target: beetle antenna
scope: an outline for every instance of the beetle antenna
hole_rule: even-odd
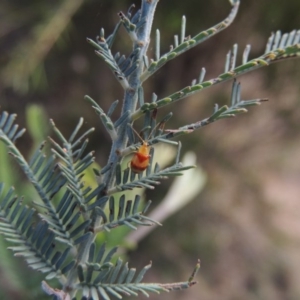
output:
[[[161,121],[157,123],[153,128],[150,133],[148,137],[148,139],[150,139],[155,136],[151,136],[154,134],[155,130],[161,126],[164,126],[164,122]]]
[[[148,140],[152,138],[154,133],[157,128],[161,126],[164,127],[165,123],[164,125],[164,122],[161,121],[157,123],[152,129],[149,135],[148,136],[147,140]],[[131,124],[131,128],[136,135],[138,136],[141,141],[141,142],[146,143],[146,142],[141,136],[133,127]]]
[[[143,143],[147,143],[145,141],[137,131],[131,126],[131,128],[133,131],[139,138]]]

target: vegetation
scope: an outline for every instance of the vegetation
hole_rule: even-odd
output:
[[[55,289],[44,281],[42,287],[45,292],[58,298],[106,299],[155,292],[169,291],[187,288],[195,284],[194,278],[200,266],[199,261],[187,280],[183,282],[163,284],[159,283],[142,283],[143,278],[151,263],[146,266],[135,276],[136,270],[129,267],[116,252],[118,247],[106,247],[105,242],[106,236],[113,235],[116,227],[125,226],[133,230],[140,226],[150,226],[160,222],[146,216],[150,203],[143,203],[139,189],[153,189],[165,178],[179,175],[194,166],[184,166],[180,161],[181,144],[173,141],[175,137],[191,133],[204,126],[225,118],[230,118],[247,111],[247,107],[261,104],[266,98],[241,100],[241,85],[236,81],[236,77],[247,72],[299,55],[299,30],[282,35],[279,31],[270,37],[263,55],[249,60],[250,45],[244,49],[241,65],[237,64],[237,45],[233,46],[226,58],[224,72],[211,79],[205,79],[206,70],[202,68],[198,79],[192,81],[192,84],[165,97],[159,98],[154,92],[150,101],[145,101],[143,86],[145,81],[169,61],[225,29],[233,22],[239,7],[239,1],[230,1],[232,11],[222,22],[193,36],[186,36],[186,18],[182,18],[180,35],[174,37],[174,42],[169,51],[161,55],[160,44],[160,31],[156,31],[154,59],[147,57],[153,18],[157,2],[142,1],[141,10],[136,10],[132,5],[126,14],[119,12],[120,20],[111,34],[107,36],[102,28],[96,40],[88,39],[89,43],[96,48],[95,54],[106,62],[124,91],[123,102],[119,117],[115,117],[119,101],[114,101],[106,112],[98,103],[89,96],[84,96],[99,116],[103,125],[111,139],[111,151],[106,165],[99,169],[94,165],[94,151],[87,151],[88,137],[95,129],[91,128],[80,134],[83,123],[82,118],[68,139],[51,120],[51,126],[57,138],[49,138],[51,149],[50,155],[42,143],[27,162],[14,143],[25,132],[14,125],[15,115],[2,112],[0,119],[0,137],[35,189],[40,201],[34,201],[35,208],[23,204],[23,199],[15,196],[14,189],[1,184],[1,231],[8,242],[18,244],[9,247],[18,256],[23,256],[30,267],[47,274],[45,280],[58,279],[61,285],[60,289]],[[232,81],[232,92],[229,104],[220,106],[216,104],[211,114],[204,119],[172,129],[165,129],[167,121],[173,116],[170,112],[158,119],[158,113],[161,108],[225,81]],[[165,168],[161,168],[159,160],[154,162],[154,145],[160,143],[174,144],[178,147],[175,163]],[[118,53],[112,54],[112,46],[123,25],[133,45],[132,52],[127,56]],[[95,187],[88,184],[85,176],[92,164],[97,183]],[[136,120],[143,118],[143,124],[140,133],[143,137],[141,142],[135,143]],[[123,160],[132,153],[131,163],[129,165]]]

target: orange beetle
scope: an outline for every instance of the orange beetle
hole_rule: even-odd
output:
[[[137,173],[141,173],[142,172],[149,166],[150,154],[150,147],[146,141],[142,139],[140,135],[138,134],[134,128],[132,128],[133,130],[142,141],[142,144],[137,151],[135,151],[131,161],[130,164],[130,166],[133,172]]]

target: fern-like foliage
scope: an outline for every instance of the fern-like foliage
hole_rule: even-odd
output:
[[[248,107],[262,104],[266,99],[241,100],[241,85],[236,80],[237,76],[275,62],[300,55],[300,30],[282,35],[279,31],[270,37],[263,55],[248,61],[250,46],[245,47],[241,65],[236,64],[238,48],[235,44],[226,56],[224,72],[209,80],[205,79],[206,70],[202,67],[198,79],[194,79],[191,84],[161,99],[154,92],[150,101],[146,101],[142,84],[152,75],[168,62],[228,27],[233,21],[238,11],[240,0],[229,0],[231,10],[227,17],[218,24],[191,37],[186,35],[186,17],[182,18],[180,34],[174,36],[174,43],[167,52],[161,55],[159,30],[156,31],[154,58],[149,58],[148,50],[153,19],[158,0],[149,1],[142,0],[141,9],[135,11],[134,6],[130,7],[127,13],[119,12],[120,19],[111,35],[107,37],[103,28],[95,41],[88,39],[89,43],[96,49],[96,53],[108,66],[124,90],[124,96],[120,115],[114,119],[113,114],[119,104],[119,100],[113,101],[107,112],[94,100],[88,96],[84,96],[99,117],[112,142],[111,151],[105,166],[100,169],[94,168],[97,185],[94,189],[84,181],[85,171],[94,164],[94,151],[88,151],[88,135],[94,132],[94,127],[81,133],[84,122],[81,118],[69,138],[65,137],[52,120],[50,122],[56,138],[49,138],[51,149],[50,155],[42,144],[27,162],[14,143],[26,131],[14,123],[16,115],[5,112],[0,113],[0,139],[7,147],[8,151],[23,171],[35,189],[39,199],[35,196],[30,199],[35,208],[23,204],[23,199],[17,196],[12,187],[5,191],[4,184],[0,182],[0,231],[8,241],[15,245],[9,248],[18,256],[23,256],[31,268],[46,273],[46,280],[56,278],[61,283],[61,289],[54,289],[44,281],[41,286],[46,293],[60,299],[121,299],[125,296],[136,296],[141,293],[148,297],[150,292],[156,293],[188,288],[195,284],[194,278],[200,266],[199,260],[188,281],[168,284],[142,282],[145,274],[153,264],[149,264],[136,274],[136,270],[129,267],[117,253],[117,247],[107,249],[105,243],[98,244],[98,235],[102,233],[113,234],[115,228],[122,226],[135,230],[140,226],[160,225],[157,221],[145,216],[151,202],[143,203],[138,192],[133,197],[127,192],[142,188],[153,189],[165,178],[182,175],[184,171],[195,166],[183,166],[180,161],[181,143],[172,140],[180,135],[187,134],[219,120],[233,117],[246,112]],[[229,80],[233,81],[231,100],[229,104],[220,107],[216,104],[210,116],[191,124],[187,124],[173,129],[165,129],[167,122],[172,116],[171,112],[158,120],[158,112],[160,108],[199,92],[214,85]],[[177,155],[174,163],[162,169],[159,162],[154,161],[155,143],[170,143],[177,146]],[[130,55],[125,56],[119,52],[113,54],[112,45],[122,25],[133,45]],[[140,158],[144,163],[140,169],[124,166],[124,158],[132,154],[134,159]],[[143,137],[139,143],[135,142],[135,121],[143,116],[144,122],[141,131]]]
[[[15,252],[15,256],[23,256],[28,264],[31,268],[49,274],[45,277],[48,279],[62,277],[74,264],[74,260],[65,265],[70,248],[65,248],[64,252],[56,251],[54,242],[55,238],[55,234],[49,230],[49,225],[45,222],[39,222],[36,226],[32,226],[32,220],[35,210],[22,204],[22,199],[16,197],[12,188],[6,193],[3,192],[4,188],[4,184],[0,184],[0,194],[1,198],[0,211],[0,216],[1,220],[0,225],[0,231],[5,237],[7,241],[17,245],[8,248]]]
[[[113,254],[118,250],[115,248],[105,254],[105,245],[102,245],[97,254],[96,251],[96,246],[93,242],[90,247],[88,261],[85,268],[81,265],[78,266],[77,273],[79,281],[76,285],[77,289],[81,293],[80,299],[110,300],[112,295],[116,299],[123,299],[123,296],[136,296],[140,293],[149,298],[149,292],[158,294],[163,291],[165,292],[187,288],[195,284],[194,277],[200,267],[200,262],[199,260],[188,281],[170,284],[142,283],[145,273],[151,268],[152,264],[151,262],[147,265],[136,275],[136,269],[128,267],[128,263],[123,263],[122,259],[118,259],[114,265],[110,262]],[[63,292],[52,288],[43,281],[43,289],[50,295],[54,295],[61,299],[67,295]],[[77,299],[76,294],[73,299]]]
[[[109,213],[105,213],[105,211],[100,207],[95,208],[96,212],[102,219],[100,225],[94,229],[98,231],[103,230],[108,231],[119,226],[125,225],[134,230],[138,228],[132,224],[139,225],[150,226],[154,224],[161,225],[160,223],[152,219],[145,216],[145,214],[151,204],[150,200],[142,211],[139,211],[140,201],[141,200],[139,195],[136,195],[134,202],[130,200],[125,201],[125,195],[122,195],[119,200],[119,204],[117,210],[116,208],[115,201],[114,197],[110,197],[109,202]]]
[[[1,138],[12,149],[13,156],[24,170],[44,202],[33,202],[41,212],[22,204],[22,199],[15,196],[13,188],[4,193],[4,184],[0,183],[0,231],[8,241],[17,245],[8,248],[14,251],[16,256],[23,256],[30,267],[47,274],[46,279],[57,278],[63,285],[68,286],[70,278],[77,277],[79,282],[74,289],[74,296],[81,291],[83,300],[88,294],[96,299],[110,299],[108,294],[118,297],[122,294],[129,295],[136,295],[140,292],[146,295],[150,292],[168,291],[168,289],[159,284],[150,284],[140,283],[145,272],[149,269],[150,265],[145,267],[134,280],[135,269],[128,269],[128,264],[123,265],[120,257],[115,267],[111,262],[112,256],[118,248],[112,248],[104,258],[105,246],[101,247],[97,256],[92,259],[95,245],[92,241],[89,247],[88,261],[83,258],[88,256],[84,246],[96,236],[90,232],[92,220],[88,217],[93,213],[97,218],[97,226],[92,227],[95,233],[103,231],[109,232],[116,227],[124,225],[135,230],[139,226],[161,225],[145,215],[151,201],[140,211],[140,196],[136,196],[134,201],[127,200],[124,194],[118,200],[118,208],[114,196],[98,196],[105,187],[101,183],[95,190],[85,186],[82,180],[83,172],[93,161],[93,153],[83,154],[88,142],[85,138],[93,129],[87,131],[78,138],[76,136],[83,122],[82,118],[70,138],[66,139],[51,121],[52,126],[62,145],[50,139],[53,146],[49,159],[43,152],[45,142],[36,150],[28,164],[12,142],[16,140],[11,128],[18,128],[12,123],[15,117],[4,112],[1,117],[7,121],[2,121]],[[185,170],[178,161],[173,167],[160,171],[157,166],[152,175],[159,179],[166,175],[180,175],[173,170]],[[122,190],[130,190],[135,186],[145,186],[146,179],[139,175],[139,185],[134,183],[135,174],[131,173],[132,185],[124,186]],[[43,287],[47,293],[61,297],[44,282]],[[52,201],[58,193],[62,193],[57,206],[53,205]],[[177,288],[183,288],[188,286],[180,283]],[[104,208],[108,201],[108,214]],[[32,225],[34,220],[38,221],[36,225]],[[113,188],[108,193],[114,193]]]
[[[165,289],[156,284],[145,284],[141,283],[144,276],[147,271],[151,266],[151,264],[146,266],[136,276],[136,270],[128,267],[128,263],[124,264],[120,257],[114,265],[110,263],[112,255],[116,252],[117,248],[114,248],[105,255],[104,254],[105,247],[103,245],[97,254],[95,250],[96,246],[93,243],[90,248],[88,261],[86,270],[80,264],[77,269],[79,281],[80,290],[82,290],[82,296],[87,298],[92,297],[95,299],[110,299],[109,295],[116,297],[118,299],[122,299],[122,295],[130,296],[131,295],[137,296],[139,291],[145,295],[149,296],[147,292],[157,292],[165,290]]]

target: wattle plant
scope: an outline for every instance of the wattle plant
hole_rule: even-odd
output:
[[[144,82],[169,61],[225,29],[232,23],[238,11],[240,0],[230,0],[231,10],[227,18],[218,24],[193,36],[186,35],[186,17],[182,18],[180,34],[174,36],[174,43],[166,53],[161,54],[159,29],[155,35],[155,58],[148,58],[148,51],[153,19],[158,0],[142,0],[140,9],[135,10],[134,4],[130,7],[127,13],[119,12],[120,20],[111,34],[107,36],[102,28],[96,40],[86,39],[96,49],[95,54],[102,59],[112,71],[124,91],[120,115],[116,119],[112,116],[120,101],[114,101],[106,113],[98,103],[89,96],[84,97],[99,116],[111,139],[111,150],[106,165],[99,169],[94,170],[97,185],[94,189],[86,184],[83,177],[87,169],[94,163],[94,152],[85,153],[89,135],[93,133],[93,127],[80,134],[83,123],[81,118],[70,137],[65,137],[51,120],[51,125],[56,138],[49,138],[51,149],[50,155],[44,148],[44,142],[27,162],[14,143],[26,131],[14,123],[16,115],[2,112],[0,116],[0,139],[7,147],[8,151],[18,164],[34,187],[39,197],[38,202],[35,195],[31,206],[24,205],[22,197],[15,196],[14,188],[7,188],[4,183],[0,183],[0,231],[8,242],[13,245],[9,247],[17,257],[22,255],[32,269],[45,273],[45,280],[57,280],[61,287],[57,289],[43,280],[42,287],[47,294],[60,299],[121,299],[126,296],[173,291],[188,288],[195,284],[195,277],[201,262],[195,258],[196,265],[187,281],[172,283],[143,283],[145,273],[151,268],[151,262],[138,272],[124,263],[116,247],[109,248],[96,237],[104,231],[113,236],[115,227],[126,226],[134,231],[140,226],[149,226],[160,223],[146,215],[150,202],[143,203],[138,188],[152,189],[164,179],[173,176],[178,176],[194,166],[184,166],[180,161],[180,143],[172,140],[176,137],[190,133],[213,122],[247,112],[248,107],[261,104],[265,99],[241,100],[241,86],[236,80],[237,76],[256,69],[267,66],[272,63],[300,55],[300,30],[283,35],[278,31],[269,38],[265,53],[256,58],[248,60],[250,45],[244,50],[241,65],[237,64],[237,44],[226,56],[224,72],[214,78],[206,79],[204,67],[197,78],[190,85],[160,99],[153,92],[151,100],[145,101],[143,87]],[[171,112],[162,117],[158,118],[159,109],[220,83],[232,80],[232,94],[229,104],[220,107],[216,104],[207,118],[178,128],[166,129],[167,122],[172,116]],[[175,162],[166,168],[160,168],[160,162],[153,159],[154,151],[153,144],[166,143],[175,144],[178,150]],[[132,43],[132,51],[127,57],[119,52],[113,54],[111,49],[122,25]],[[143,126],[140,131],[142,142],[135,143],[135,121],[143,117]],[[132,153],[131,164],[125,165],[121,162]],[[131,191],[130,198],[127,191]]]

